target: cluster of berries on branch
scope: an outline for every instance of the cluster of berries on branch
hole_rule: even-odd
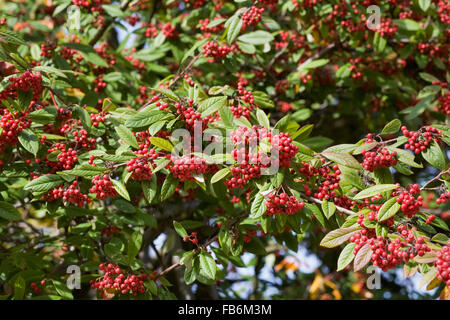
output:
[[[113,197],[118,195],[117,191],[116,191],[112,182],[109,175],[107,174],[106,174],[101,177],[99,175],[95,176],[92,180],[93,185],[89,190],[89,192],[94,193],[96,193],[97,199],[103,200],[107,198],[108,197]]]
[[[425,151],[431,144],[434,140],[439,144],[441,143],[442,131],[437,129],[433,127],[427,126],[418,131],[410,131],[403,125],[401,129],[404,136],[408,138],[408,143],[405,144],[405,148],[412,150],[415,154],[419,154],[421,151]]]
[[[267,208],[265,215],[269,215],[269,216],[281,214],[292,215],[299,211],[305,206],[305,202],[299,202],[294,195],[290,196],[287,193],[283,192],[277,195],[277,194],[272,193],[268,195],[268,200],[264,201]]]
[[[448,244],[443,246],[441,250],[437,252],[437,259],[435,263],[435,264],[437,271],[437,275],[438,279],[446,284],[449,289],[450,287],[450,240],[446,243]]]
[[[396,151],[390,151],[381,145],[376,145],[375,147],[369,150],[363,150],[362,153],[363,157],[364,157],[362,165],[365,169],[372,172],[379,168],[386,168],[394,166],[398,163],[398,157]],[[372,134],[367,134],[365,144],[368,144],[376,142],[372,137]]]
[[[130,294],[134,296],[145,293],[146,289],[144,282],[149,276],[145,274],[138,275],[130,274],[124,274],[123,270],[119,266],[112,264],[104,265],[106,264],[101,264],[98,268],[106,273],[103,276],[95,281],[91,279],[90,284],[92,289],[97,289],[100,296],[106,299],[112,298],[117,294],[121,294],[123,295]]]

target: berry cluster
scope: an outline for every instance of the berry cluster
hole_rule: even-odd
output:
[[[101,200],[103,200],[107,197],[113,197],[118,195],[118,194],[114,187],[109,175],[106,174],[101,177],[97,175],[92,180],[93,185],[89,190],[90,193],[96,193],[97,198]]]
[[[18,142],[18,136],[24,129],[29,128],[31,124],[31,120],[25,118],[25,116],[19,116],[19,112],[12,113],[6,108],[0,111],[4,113],[0,118],[0,128],[2,129],[0,133],[0,153],[8,146],[15,146]]]
[[[257,165],[251,165],[244,161],[236,167],[231,167],[232,177],[225,181],[225,185],[230,189],[236,188],[240,189],[245,187],[248,184],[249,180],[259,178],[261,175],[261,168]]]
[[[188,128],[193,129],[196,121],[202,121],[201,113],[197,112],[192,106],[193,106],[193,100],[189,98],[188,102],[188,106],[187,107],[179,103],[175,103],[176,113],[177,115],[181,115],[181,119],[183,119],[186,123],[188,127]]]
[[[414,227],[409,230],[403,225],[396,227],[401,237],[397,238],[394,240],[380,236],[376,236],[375,229],[368,229],[364,228],[354,235],[350,237],[350,241],[356,244],[353,253],[356,255],[361,248],[367,244],[370,245],[372,252],[371,260],[374,265],[386,271],[395,267],[401,263],[405,263],[412,259],[417,255],[422,256],[431,249],[426,246],[422,237],[415,238],[413,233]]]
[[[237,88],[238,92],[241,96],[241,100],[244,102],[249,103],[250,105],[254,103],[254,99],[252,91],[245,89],[248,84],[248,80],[245,79],[239,75],[239,79],[237,84]],[[249,109],[252,110],[252,108]],[[249,117],[248,115],[247,119]],[[249,116],[249,111],[248,114]],[[236,113],[235,116],[236,118]]]
[[[57,162],[51,161],[46,158],[46,163],[52,170],[54,172],[61,170],[67,170],[72,169],[75,164],[78,160],[77,153],[74,149],[70,148],[66,149],[66,145],[63,143],[55,143],[54,147],[47,149],[47,156],[53,152],[60,151],[60,152],[57,156]]]
[[[168,23],[163,24],[161,28],[161,30],[165,37],[170,39],[171,38],[176,38],[178,37],[178,33],[175,26],[172,26],[170,22],[166,22]]]
[[[210,41],[207,41],[202,47],[203,51],[203,55],[206,57],[212,57],[212,61],[216,61],[221,60],[227,56],[230,52],[231,48],[225,45],[220,47],[218,43]]]
[[[423,197],[420,195],[416,197],[416,195],[420,194],[420,189],[417,184],[414,184],[407,189],[409,190],[404,190],[400,192],[393,191],[398,194],[397,202],[402,206],[400,208],[403,213],[410,218],[417,213],[420,209],[423,203]]]
[[[404,145],[406,149],[412,150],[415,154],[419,154],[421,151],[425,151],[429,147],[433,140],[440,143],[442,134],[442,130],[439,130],[433,127],[428,126],[416,132],[414,131],[408,131],[406,127],[403,125],[401,129],[404,136],[408,138],[408,143]]]
[[[294,214],[299,211],[305,206],[305,202],[299,202],[294,195],[290,196],[286,193],[283,192],[278,195],[273,194],[269,194],[268,197],[269,199],[264,202],[267,208],[265,215],[270,215],[268,216],[282,214],[290,215]]]
[[[101,75],[94,79],[94,87],[95,85],[94,91],[97,92],[101,92],[106,88],[107,84],[103,79],[103,76]]]
[[[439,104],[439,108],[440,112],[447,115],[450,114],[450,92],[448,92],[448,93],[438,98]]]
[[[120,233],[123,230],[120,228],[115,227],[117,226],[111,225],[110,226],[102,228],[101,231],[101,233],[109,237],[110,236]]]
[[[448,241],[446,246],[444,245],[441,250],[437,252],[437,261],[435,262],[436,270],[437,268],[438,279],[443,282],[450,288],[450,241]]]
[[[194,176],[203,174],[208,173],[210,168],[205,159],[195,156],[185,156],[179,157],[171,156],[172,165],[169,168],[169,169],[173,176],[181,181],[191,180],[195,180]]]
[[[302,162],[303,167],[299,169],[300,173],[304,175],[306,182],[314,178],[319,185],[316,192],[312,195],[317,198],[321,200],[323,199],[330,200],[336,203],[336,194],[334,190],[339,188],[339,184],[341,171],[339,169],[338,165],[334,165],[333,167],[325,166],[318,168],[315,167],[306,162]],[[307,189],[305,191],[309,190],[308,185],[303,187]],[[325,162],[325,159],[322,159],[322,162]]]
[[[106,117],[99,114],[91,113],[90,116],[92,124],[94,127],[98,127],[100,123],[102,123],[106,121]]]
[[[436,216],[431,214],[431,215],[428,216],[426,220],[426,224],[430,224],[431,222],[435,220]]]
[[[99,267],[100,270],[105,272],[102,278],[95,280],[97,281],[91,280],[90,282],[91,288],[99,290],[99,295],[105,299],[113,298],[116,293],[124,294],[129,294],[136,296],[140,293],[142,294],[146,292],[144,281],[149,277],[145,274],[138,275],[125,275],[120,267],[116,265],[110,264],[106,265],[102,263]]]
[[[442,204],[447,202],[450,197],[450,191],[445,192],[441,193],[438,199],[436,199],[436,204]]]
[[[294,158],[298,151],[298,147],[292,143],[292,138],[290,138],[288,133],[283,132],[279,134],[272,137],[271,142],[272,145],[271,154],[276,154],[279,161],[279,165],[282,167],[289,167],[291,160]]]
[[[398,29],[398,26],[392,23],[394,22],[390,19],[382,19],[382,20],[376,30],[376,32],[380,34],[381,37],[390,38],[392,38],[396,33]]]
[[[207,26],[211,23],[210,19],[206,18],[207,19],[200,19],[199,22],[200,26],[200,30],[203,31],[215,33],[222,31],[224,28],[225,27],[223,23],[210,27]],[[219,16],[217,16],[213,19],[216,20],[221,19],[221,17]]]
[[[42,289],[40,288],[39,287],[35,282],[31,282],[30,285],[30,286],[37,295],[38,293],[38,295],[42,293]],[[41,280],[40,283],[41,286],[44,286],[46,284],[46,280]]]
[[[145,156],[143,157],[142,157],[131,159],[127,162],[127,169],[126,167],[127,172],[129,172],[133,171],[132,176],[131,174],[131,179],[140,181],[143,180],[151,180],[152,174],[152,163],[151,158]]]
[[[92,137],[90,138],[88,137],[88,133],[84,128],[79,131],[76,130],[72,132],[72,133],[76,142],[77,142],[77,145],[88,150],[92,150],[96,148],[96,139]]]
[[[361,152],[364,157],[362,166],[367,170],[372,172],[381,167],[387,168],[388,167],[395,166],[398,162],[397,152],[393,151],[391,152],[385,148],[381,146],[377,146],[370,151],[364,150]],[[365,143],[371,143],[376,141],[372,139],[372,134],[368,134],[367,139]]]
[[[183,241],[186,242],[190,241],[191,242],[194,244],[198,244],[197,232],[191,232],[191,234],[187,236],[183,237]]]
[[[18,90],[26,91],[33,90],[33,99],[31,105],[38,101],[42,92],[44,88],[42,85],[42,76],[38,71],[35,75],[31,71],[27,71],[18,77],[13,77],[9,78],[10,85],[4,90],[0,92],[0,100],[6,100],[9,98],[16,99],[18,96]]]
[[[74,181],[68,188],[61,187],[50,190],[44,195],[42,197],[43,200],[52,201],[59,199],[61,199],[65,202],[72,203],[82,208],[86,203],[93,201],[88,196],[82,193],[78,187],[78,182]]]
[[[243,23],[242,27],[243,31],[247,26],[253,26],[258,24],[261,20],[261,16],[265,9],[261,7],[261,8],[255,7],[257,6],[252,6],[250,9],[243,13],[242,18]]]

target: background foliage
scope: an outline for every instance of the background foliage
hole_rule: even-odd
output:
[[[381,1],[220,0],[150,1],[71,0],[27,1],[2,1],[0,5],[0,90],[0,258],[0,292],[2,299],[91,299],[95,297],[122,299],[224,298],[319,299],[416,298],[448,298],[450,293],[437,268],[438,255],[446,246],[449,234],[446,198],[449,177],[447,157],[450,130],[446,124],[450,108],[449,38],[450,4],[443,0]],[[177,128],[193,129],[193,119],[203,121],[202,129],[239,130],[255,125],[287,132],[293,141],[286,142],[294,154],[276,175],[251,178],[237,188],[230,186],[234,164],[210,164],[207,158],[199,168],[177,168],[169,154],[175,142],[168,137]],[[375,260],[369,247],[355,261],[350,237],[364,229],[383,237],[386,244],[400,237],[413,256],[407,264],[399,261],[382,273],[382,289],[370,291],[364,284],[369,275],[364,269]],[[120,265],[120,270],[143,290],[122,292],[110,287],[91,288],[90,280],[107,282],[98,265]],[[270,193],[285,193],[306,206],[293,214],[268,215],[266,203]],[[68,265],[81,266],[83,289],[70,291],[66,285]],[[373,167],[368,159],[370,151],[379,154],[387,150],[395,162]],[[368,29],[369,5],[379,6],[382,25],[377,29]],[[404,208],[397,199],[405,191],[414,208]],[[409,241],[398,228],[402,224],[412,235]],[[421,274],[415,287],[408,280],[415,274]],[[334,191],[325,188],[329,183],[338,185]],[[417,291],[417,283],[430,291]],[[419,255],[421,241],[427,249]],[[418,184],[419,193],[414,193],[413,184]],[[411,146],[422,141],[423,148]]]

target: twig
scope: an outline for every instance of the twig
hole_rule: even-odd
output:
[[[202,52],[201,52],[195,56],[189,63],[185,68],[178,72],[176,76],[173,78],[172,82],[169,87],[172,88],[173,88],[176,83],[192,68],[195,62],[199,59],[202,54]],[[143,110],[144,109],[152,103],[150,100],[149,102],[147,102],[137,110],[138,112]],[[161,94],[157,94],[158,97]]]
[[[450,169],[446,169],[448,170],[445,170],[441,172],[436,176],[432,179],[425,183],[425,184],[419,189],[422,190],[429,184],[439,179],[443,174],[450,173]]]
[[[355,212],[345,208],[339,206],[335,206],[337,210],[348,215],[352,215],[356,213]],[[304,198],[312,202],[314,202],[321,205],[323,202],[323,201],[313,197],[304,195],[305,194],[301,194],[303,198]]]

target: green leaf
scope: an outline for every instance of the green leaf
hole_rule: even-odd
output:
[[[355,227],[342,228],[334,230],[330,232],[324,237],[320,243],[321,246],[329,248],[337,247],[346,241],[353,235],[357,233],[361,228],[358,226],[353,226]]]
[[[121,10],[119,5],[113,4],[104,4],[102,6],[107,14],[111,16],[112,17],[122,17],[124,16],[124,12]]]
[[[369,243],[367,243],[362,247],[360,248],[355,257],[354,264],[354,272],[358,271],[368,264],[371,259],[373,252]]]
[[[441,233],[437,233],[437,234],[433,236],[431,240],[434,242],[437,242],[441,244],[446,245],[449,240],[450,240],[446,235]]]
[[[202,251],[199,256],[200,268],[200,274],[204,276],[208,279],[215,280],[216,274],[216,265],[215,261],[210,254],[204,251]]]
[[[151,143],[157,147],[158,147],[166,151],[167,151],[171,152],[173,149],[173,145],[168,140],[158,137],[151,137],[150,140]]]
[[[42,124],[47,124],[53,122],[55,119],[55,115],[52,113],[44,109],[40,109],[35,111],[34,111],[27,115],[27,118],[31,119],[35,122]]]
[[[189,285],[193,283],[196,279],[197,274],[196,270],[197,271],[195,266],[189,267],[191,268],[186,267],[184,275],[184,279],[186,284]],[[196,258],[194,258],[194,261],[198,261],[196,256]]]
[[[397,201],[397,197],[394,197],[385,202],[380,209],[378,213],[378,221],[380,222],[388,219],[395,215],[400,209],[400,205]]]
[[[164,112],[157,110],[149,110],[137,113],[129,118],[125,121],[125,126],[131,128],[141,128],[149,126],[158,121],[164,120],[173,117],[170,113]]]
[[[85,178],[91,179],[96,176],[101,174],[109,170],[106,168],[104,168],[87,164],[84,164],[80,166],[76,166],[74,169],[57,172],[57,174],[64,175],[71,175],[77,177],[77,176]]]
[[[227,101],[227,97],[225,96],[216,96],[214,97],[208,98],[203,100],[198,103],[198,111],[201,112],[201,116],[204,117],[212,114],[216,112],[222,107],[226,105]]]
[[[329,200],[324,199],[321,205],[323,211],[327,219],[328,219],[335,213],[336,209],[336,207],[334,203],[332,202],[327,201]]]
[[[174,178],[171,176],[167,176],[162,186],[161,191],[161,195],[160,200],[163,201],[167,199],[172,196],[176,189],[178,185],[178,180]]]
[[[146,180],[142,181],[142,188],[144,195],[148,202],[149,203],[151,203],[155,197],[157,193],[157,177],[154,175],[152,175],[152,177],[150,181]]]
[[[270,33],[266,31],[258,30],[256,31],[244,34],[238,37],[238,41],[239,40],[245,43],[249,43],[255,45],[262,45],[271,42],[274,38],[271,33]]]
[[[355,243],[348,243],[342,251],[339,256],[337,266],[337,271],[341,271],[351,263],[355,256],[353,252],[354,249],[356,245]]]
[[[174,220],[173,223],[173,227],[174,225],[175,230],[180,237],[183,238],[187,236],[188,236],[188,234],[184,227],[178,222]]]
[[[266,128],[270,128],[270,123],[268,118],[264,111],[261,109],[257,109],[256,114],[258,121],[259,125]]]
[[[439,81],[439,79],[432,75],[428,73],[424,72],[420,72],[419,75],[422,79],[428,82],[432,83],[438,81]]]
[[[274,103],[266,93],[261,91],[253,91],[253,93],[254,103],[264,109],[272,108],[276,105]]]
[[[386,46],[387,42],[386,38],[382,37],[378,32],[375,32],[373,40],[373,45],[377,53],[382,53],[384,50]]]
[[[139,252],[141,248],[143,239],[143,237],[140,231],[136,231],[132,233],[128,242],[127,251],[127,256],[129,265],[130,264],[134,261],[134,259]]]
[[[304,209],[305,209],[311,213],[309,214],[313,214],[316,219],[317,219],[321,226],[325,228],[325,217],[321,210],[320,210],[316,204],[314,204],[306,203]]]
[[[3,39],[7,41],[8,43],[16,45],[26,45],[26,42],[25,42],[20,34],[15,32],[3,29],[1,30],[0,31],[0,39]]]
[[[160,88],[152,88],[152,90],[162,94],[171,99],[178,102],[179,98],[172,90],[162,87],[158,87]]]
[[[223,106],[218,110],[219,112],[219,114],[222,121],[227,128],[235,128],[236,126],[234,122],[234,116],[228,106]]]
[[[360,163],[351,155],[347,153],[337,153],[331,152],[325,151],[327,152],[322,152],[322,155],[330,160],[331,160],[337,163],[351,168],[358,169],[362,169],[362,167]]]
[[[221,180],[227,176],[231,173],[231,170],[227,167],[228,168],[224,168],[215,173],[211,179],[211,182],[212,184],[217,182]]]
[[[234,15],[228,19],[227,40],[228,44],[232,44],[235,40],[239,34],[242,29],[243,20],[237,15]]]
[[[63,283],[59,281],[53,280],[52,281],[52,282],[56,291],[62,298],[70,300],[73,300],[74,298],[69,288]]]
[[[437,143],[434,139],[430,147],[424,151],[422,151],[422,155],[425,160],[433,166],[438,169],[442,171],[446,169],[445,157],[441,149]]]
[[[375,196],[381,193],[396,189],[398,186],[394,184],[383,184],[379,185],[376,185],[363,190],[356,195],[355,195],[353,199],[358,200]]]
[[[74,112],[78,118],[79,119],[80,119],[84,128],[85,129],[89,132],[91,130],[92,126],[92,122],[89,114],[85,109],[78,106],[74,108]]]
[[[255,198],[252,203],[250,212],[252,218],[258,218],[260,217],[266,212],[267,208],[265,204],[265,199],[263,195],[259,192],[255,197]]]
[[[431,0],[418,0],[419,7],[420,7],[423,12],[426,12],[430,6],[431,2]]]
[[[422,28],[421,27],[419,23],[413,20],[409,19],[396,19],[392,21],[395,23],[393,24],[397,24],[399,28],[400,29],[413,32],[418,30]]]
[[[21,219],[21,215],[18,210],[17,208],[16,208],[11,204],[4,201],[0,201],[0,217],[9,221],[20,221]]]
[[[430,268],[428,272],[424,274],[419,284],[419,288],[421,288],[426,285],[430,283],[437,275],[437,270],[434,266]]]
[[[305,70],[317,68],[327,64],[329,61],[329,59],[316,59],[318,60],[313,60],[301,66],[302,67],[298,70]]]
[[[19,300],[23,299],[25,293],[26,287],[26,283],[22,276],[18,276],[14,282],[14,300]]]
[[[25,129],[19,134],[18,139],[23,147],[29,152],[36,156],[37,153],[39,149],[39,141],[38,137],[34,134],[34,132],[29,129]]]
[[[397,133],[400,129],[401,125],[401,121],[397,119],[395,119],[386,124],[385,126],[382,130],[381,134],[392,134]]]
[[[130,201],[130,196],[126,188],[120,181],[113,179],[111,179],[111,181],[113,184],[114,188],[120,196],[121,196],[125,199],[129,201]]]
[[[45,175],[37,178],[31,181],[24,186],[24,190],[29,190],[35,192],[45,192],[53,188],[55,188],[59,186],[63,183],[63,181],[58,175],[52,174],[50,175]]]
[[[134,136],[132,131],[123,125],[118,125],[120,126],[115,127],[115,130],[121,139],[130,146],[137,148],[139,147],[136,137]]]

